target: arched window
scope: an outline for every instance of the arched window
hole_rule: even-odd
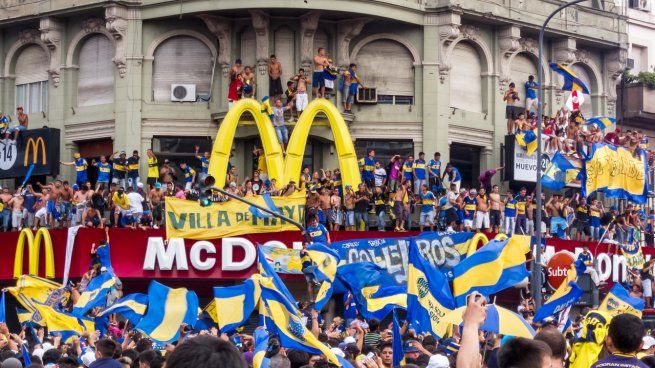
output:
[[[573,72],[584,82],[589,90],[593,93],[593,89],[596,85],[592,81],[591,74],[586,67],[580,64],[574,64],[572,67]],[[584,101],[580,108],[581,113],[587,118],[594,116],[595,113],[591,96],[587,94],[583,94]],[[567,97],[568,99],[568,92]]]
[[[211,51],[206,44],[194,37],[188,36],[175,36],[161,43],[154,52],[153,73],[153,97],[155,101],[170,101],[172,84],[196,84],[196,94],[201,95],[209,94],[213,64],[213,57]]]
[[[515,83],[521,99],[515,104],[524,108],[526,99],[526,93],[525,84],[528,80],[529,75],[535,76],[535,82],[537,79],[537,70],[534,62],[530,55],[525,53],[518,53],[513,59],[510,68],[510,81]]]
[[[411,53],[404,45],[394,40],[386,39],[379,39],[364,45],[357,54],[355,62],[357,66],[359,75],[365,86],[377,88],[378,104],[413,104],[414,88],[414,70],[413,65],[414,61]]]
[[[458,108],[463,110],[475,112],[482,112],[482,81],[481,79],[482,67],[479,54],[475,48],[469,43],[465,42],[460,42],[455,45],[451,56],[450,87],[450,106]]]
[[[78,90],[77,96],[78,106],[89,106],[112,103],[114,102],[114,81],[115,69],[112,60],[114,52],[114,48],[112,43],[105,35],[97,34],[86,39],[80,49],[79,55]]]
[[[295,75],[295,40],[293,31],[285,26],[275,31],[274,38],[274,52],[278,60],[282,66],[282,73],[281,80],[284,89],[284,83],[290,79],[291,77]]]
[[[30,45],[23,49],[16,60],[15,74],[16,94],[16,105],[23,106],[26,113],[48,112],[48,57],[43,48],[37,45]]]
[[[256,36],[254,30],[251,28],[246,28],[241,34],[240,50],[241,52],[240,57],[244,66],[256,67]]]

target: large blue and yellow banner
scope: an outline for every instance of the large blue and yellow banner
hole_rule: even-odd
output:
[[[206,240],[253,233],[260,233],[298,230],[294,225],[276,218],[259,218],[253,215],[248,204],[238,201],[232,200],[222,203],[215,203],[207,207],[202,207],[195,201],[166,197],[165,202],[166,230],[167,238],[182,238],[200,240]],[[303,222],[306,198],[304,191],[300,191],[291,196],[285,197],[272,197],[274,203],[281,210],[282,214],[299,222]],[[265,199],[261,196],[247,198],[260,206],[265,206]]]
[[[646,176],[648,164],[643,150],[635,156],[625,148],[604,144],[593,144],[592,150],[585,161],[585,177],[582,188],[583,194],[588,196],[597,191],[603,191],[608,198],[619,198],[642,204],[646,202],[648,187]]]

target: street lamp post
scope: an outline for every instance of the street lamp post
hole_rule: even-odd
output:
[[[537,136],[537,162],[536,185],[536,198],[537,212],[535,218],[535,224],[534,228],[537,229],[535,236],[536,240],[536,252],[532,267],[532,294],[534,298],[536,309],[540,308],[542,303],[542,286],[543,282],[541,279],[542,274],[541,265],[541,243],[542,239],[541,232],[542,208],[543,204],[542,201],[541,168],[542,162],[541,158],[542,154],[542,144],[541,140],[542,132],[542,118],[543,112],[542,108],[543,98],[543,87],[544,71],[542,67],[544,37],[545,29],[552,18],[564,9],[573,5],[581,3],[589,0],[575,0],[570,2],[562,4],[546,18],[540,30],[539,37],[538,60],[538,79],[537,77],[538,89]],[[594,0],[602,10],[602,5],[601,0]]]

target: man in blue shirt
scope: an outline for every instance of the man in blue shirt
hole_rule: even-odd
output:
[[[362,172],[361,176],[366,185],[369,189],[373,189],[375,186],[375,177],[374,175],[375,165],[377,161],[375,158],[375,150],[370,150],[367,157],[364,158],[363,163]]]
[[[413,167],[414,177],[414,185],[415,191],[419,191],[423,185],[427,185],[427,170],[424,152],[420,152],[418,159],[414,161]]]
[[[196,158],[200,160],[201,164],[201,171],[198,178],[200,183],[204,183],[204,181],[208,174],[209,163],[210,161],[210,153],[206,151],[204,152],[203,156],[199,155],[199,146],[195,146],[195,154]]]
[[[80,153],[75,153],[73,162],[60,162],[60,164],[67,166],[74,166],[76,171],[76,184],[79,186],[85,185],[88,178],[87,173],[87,169],[88,165],[86,160],[81,157]]]
[[[330,240],[330,236],[328,231],[323,224],[320,224],[316,215],[314,215],[309,218],[308,226],[307,227],[307,231],[313,243],[320,243],[330,245],[331,241]]]
[[[109,184],[112,168],[111,164],[107,161],[106,156],[102,155],[104,156],[100,156],[100,163],[93,161],[92,164],[98,168],[98,174],[96,186],[97,191],[101,185],[106,189],[109,189]]]
[[[441,189],[441,163],[440,156],[441,158],[440,152],[435,152],[434,158],[429,161],[427,165],[428,174],[429,180],[429,189],[434,193],[438,193]]]
[[[420,203],[416,204],[421,206],[421,210],[419,222],[420,228],[421,233],[426,225],[430,227],[430,231],[434,231],[435,202],[436,198],[432,192],[428,190],[427,184],[423,184],[420,188],[421,188],[421,192],[419,193]]]
[[[532,111],[538,112],[538,102],[537,91],[539,86],[537,82],[534,81],[534,76],[530,75],[527,82],[525,82],[526,98],[526,104],[525,106],[527,114],[528,114]]]
[[[195,182],[196,173],[194,169],[192,169],[189,165],[184,162],[180,162],[180,167],[184,175],[185,191],[187,191],[191,190]]]
[[[462,178],[460,173],[458,169],[451,164],[453,163],[448,163],[442,176],[442,181],[447,175],[449,184],[454,184],[455,186],[455,192],[459,192],[460,187]]]
[[[583,262],[586,268],[584,272],[585,274],[589,274],[591,276],[592,280],[596,286],[599,286],[600,282],[598,274],[594,266],[593,261],[593,257],[589,251],[589,246],[583,246],[583,252],[578,255],[577,259]]]

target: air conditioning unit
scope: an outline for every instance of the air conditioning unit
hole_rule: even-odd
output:
[[[197,97],[196,92],[196,84],[171,84],[171,102],[195,102]]]
[[[633,5],[634,5],[634,9],[646,11],[649,11],[650,9],[650,5],[649,0],[634,0]]]
[[[377,91],[375,87],[371,87],[373,88],[362,88],[358,89],[357,98],[357,103],[364,104],[376,104],[377,102]]]

